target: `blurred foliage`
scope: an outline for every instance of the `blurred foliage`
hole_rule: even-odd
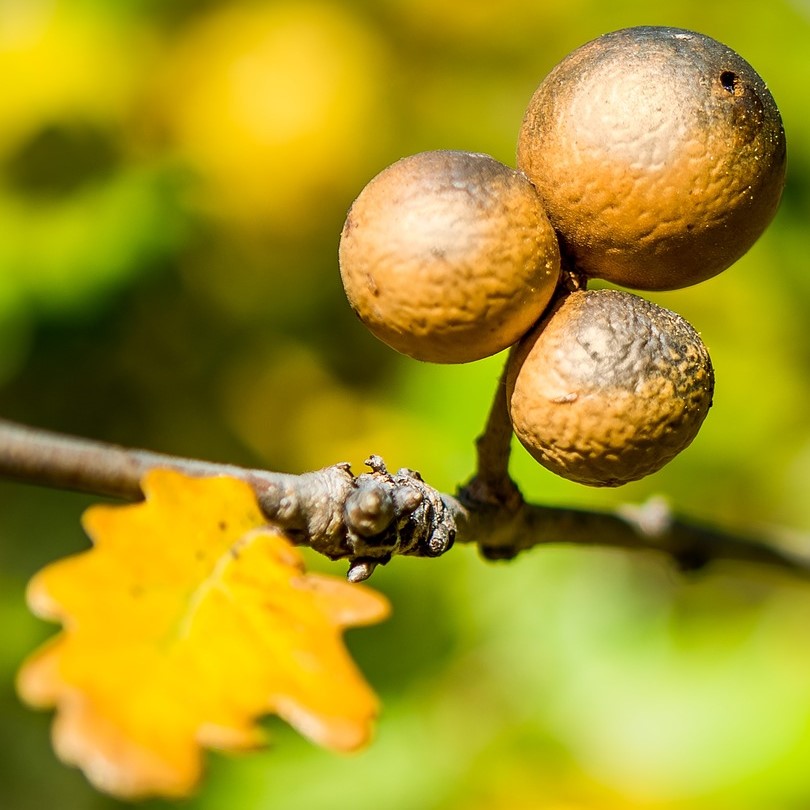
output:
[[[174,0],[0,0],[0,414],[32,424],[138,446],[295,472],[379,452],[391,465],[419,468],[431,482],[450,491],[471,473],[474,438],[483,423],[502,357],[460,367],[430,367],[396,355],[367,334],[342,299],[335,251],[346,208],[372,175],[402,155],[433,148],[473,149],[512,164],[522,111],[539,79],[569,50],[606,31],[634,24],[669,24],[700,30],[733,46],[763,74],[782,111],[788,136],[789,182],[777,221],[735,268],[695,288],[654,296],[695,323],[713,354],[718,380],[715,406],[695,444],[658,475],[616,491],[591,490],[553,478],[517,449],[513,469],[525,494],[538,501],[600,507],[664,493],[679,512],[745,531],[779,525],[806,536],[810,529],[810,422],[810,345],[807,334],[810,197],[810,4],[805,0],[672,1],[654,9],[639,0],[525,3],[520,0],[319,0]],[[437,561],[398,560],[374,578],[395,604],[392,620],[348,639],[385,705],[376,743],[359,757],[335,759],[268,721],[279,745],[246,759],[214,758],[207,786],[187,808],[376,808],[442,810],[704,810],[798,810],[810,804],[810,590],[783,577],[743,568],[681,578],[661,560],[600,551],[544,549],[507,564],[487,565],[466,548]],[[48,718],[22,709],[14,693],[14,670],[49,630],[24,610],[24,583],[44,563],[85,546],[77,518],[90,498],[3,483],[0,500],[0,808],[101,810],[119,805],[93,792],[79,774],[57,764],[48,744]]]

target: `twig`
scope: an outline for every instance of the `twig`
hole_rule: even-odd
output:
[[[476,440],[477,466],[475,475],[462,490],[461,499],[471,504],[490,505],[512,511],[518,509],[524,502],[508,471],[513,430],[508,410],[507,393],[507,370],[509,364],[507,360],[496,388],[484,431]]]
[[[227,475],[247,482],[253,488],[267,519],[283,527],[297,543],[309,546],[333,559],[349,559],[349,579],[360,580],[395,555],[437,556],[449,550],[458,533],[458,542],[476,544],[487,559],[507,559],[535,546],[562,543],[664,552],[684,568],[696,568],[713,561],[741,561],[780,568],[801,576],[810,576],[810,557],[793,554],[764,539],[751,539],[674,519],[662,508],[612,513],[528,505],[510,495],[507,501],[474,499],[469,486],[463,489],[459,499],[431,488],[416,472],[405,468],[391,474],[376,455],[366,461],[371,471],[355,476],[346,463],[301,475],[288,475],[160,454],[47,432],[0,420],[0,476],[40,485],[73,489],[132,500],[142,497],[139,480],[149,468],[170,468],[195,476]],[[500,488],[498,476],[506,474],[503,462],[488,454],[487,447],[505,446],[497,417],[491,419],[497,440],[486,434],[479,443],[481,470],[475,479]]]
[[[536,546],[558,544],[616,548],[663,553],[670,557],[681,570],[697,570],[715,562],[742,562],[779,568],[802,577],[810,577],[810,554],[802,555],[780,547],[776,543],[765,538],[754,538],[675,518],[656,500],[644,506],[632,508],[625,507],[613,513],[525,504],[505,520],[506,515],[497,511],[475,511],[470,532],[465,530],[459,541],[476,543],[484,557],[491,559],[509,559]],[[644,513],[650,509],[658,513],[655,520],[649,521]]]
[[[397,554],[436,556],[445,552],[455,540],[455,520],[464,510],[453,497],[441,494],[423,482],[419,474],[406,468],[390,475],[380,457],[372,456],[367,462],[372,472],[354,476],[348,464],[342,463],[317,471],[295,476],[167,455],[54,433],[0,420],[0,476],[34,484],[77,490],[131,500],[143,498],[139,479],[151,468],[170,468],[192,476],[228,476],[247,482],[255,492],[260,506],[269,520],[284,528],[295,542],[308,546],[332,559],[350,559],[350,579],[364,579],[379,565]]]
[[[29,427],[0,419],[0,474],[8,478],[41,485],[87,492],[130,500],[143,498],[139,481],[147,470],[158,467],[173,469],[195,476],[224,474],[242,478],[256,475],[267,488],[282,487],[289,482],[290,476],[247,470],[237,467],[183,458],[141,450],[128,449],[117,445],[69,436]]]

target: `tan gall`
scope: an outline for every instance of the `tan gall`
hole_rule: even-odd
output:
[[[509,360],[507,386],[508,406],[516,436],[541,465],[565,478],[592,486],[617,486],[643,477],[661,468],[692,442],[705,418],[712,401],[714,377],[709,355],[698,334],[682,317],[630,293],[608,290],[574,292],[560,303],[516,348]]]
[[[625,286],[653,290],[683,288],[711,277],[731,265],[750,248],[773,218],[783,189],[786,163],[785,136],[778,108],[760,76],[734,51],[706,35],[674,28],[640,27],[615,31],[578,48],[557,65],[537,89],[529,105],[519,134],[518,165],[536,185],[559,237],[563,254],[578,271]]]
[[[339,253],[342,281],[351,306],[373,334],[397,351],[420,360],[444,363],[470,362],[496,353],[515,343],[540,316],[550,300],[561,270],[558,243],[535,189],[525,176],[488,156],[460,151],[433,151],[406,157],[381,172],[365,187],[351,207],[341,237]]]

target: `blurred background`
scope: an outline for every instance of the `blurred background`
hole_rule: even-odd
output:
[[[810,537],[810,342],[807,337],[810,239],[810,1],[669,2],[655,12],[642,0],[542,2],[467,0],[391,0],[252,2],[205,0],[0,0],[0,415],[30,424],[156,450],[299,473],[347,459],[358,473],[370,452],[421,471],[432,484],[451,492],[473,472],[473,441],[482,426],[504,357],[458,367],[425,365],[397,355],[370,336],[352,315],[340,289],[336,250],[346,210],[363,185],[387,163],[428,148],[484,151],[511,165],[523,110],[539,80],[571,49],[604,32],[629,25],[664,24],[696,29],[733,46],[762,74],[782,110],[788,137],[789,179],[779,217],[763,238],[732,270],[695,288],[653,296],[697,326],[712,353],[717,375],[716,403],[694,445],[659,474],[616,491],[593,490],[553,478],[516,447],[512,470],[526,496],[538,502],[604,508],[664,494],[677,512],[743,532],[780,529],[787,542]],[[273,750],[241,759],[210,755],[208,778],[199,795],[181,805],[196,810],[332,810],[529,810],[800,810],[810,807],[810,585],[740,565],[682,578],[663,559],[601,550],[545,548],[508,563],[486,564],[471,549],[457,548],[441,560],[396,560],[371,580],[394,601],[394,617],[381,627],[349,633],[349,643],[384,703],[376,741],[366,752],[346,759],[315,749],[272,719]],[[87,547],[78,519],[92,498],[2,482],[0,486],[0,806],[5,810],[107,810],[120,804],[93,792],[80,774],[57,763],[48,744],[49,715],[23,709],[13,691],[19,662],[54,629],[27,615],[24,584],[46,562]],[[345,564],[311,563],[342,576]]]

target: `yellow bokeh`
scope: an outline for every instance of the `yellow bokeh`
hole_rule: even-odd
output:
[[[32,131],[45,124],[79,119],[106,126],[122,120],[130,108],[142,73],[143,61],[149,50],[132,29],[125,33],[100,15],[81,15],[68,2],[45,2],[41,0],[10,0],[0,8],[0,76],[4,77],[0,106],[0,154],[14,147]]]
[[[306,228],[308,218],[316,216],[320,199],[350,182],[384,141],[387,127],[382,93],[386,61],[382,44],[368,28],[343,7],[313,3],[241,4],[214,12],[189,29],[169,55],[169,63],[163,76],[162,103],[168,129],[178,149],[203,180],[199,202],[204,209],[246,225],[284,228],[293,225]]]

